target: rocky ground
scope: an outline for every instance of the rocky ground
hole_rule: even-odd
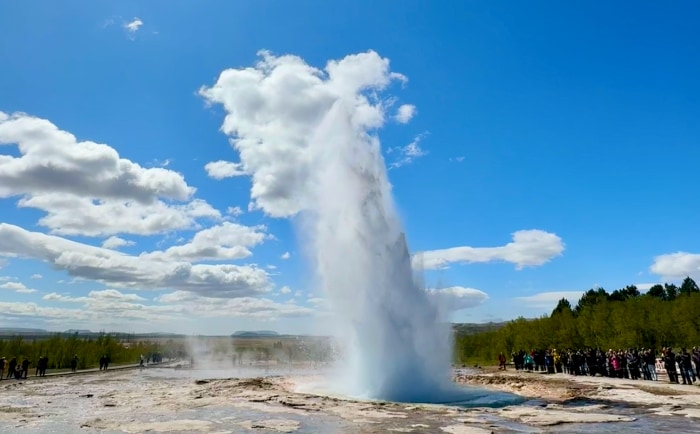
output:
[[[483,387],[516,393],[527,398],[544,400],[553,403],[569,404],[577,401],[598,402],[604,405],[625,405],[635,407],[657,415],[674,415],[700,419],[700,381],[692,385],[672,384],[665,380],[649,381],[622,379],[614,379],[603,377],[573,376],[562,374],[551,375],[513,371],[499,371],[490,369],[464,375],[458,375],[454,378],[458,383]]]
[[[442,405],[421,405],[356,400],[308,392],[303,387],[314,379],[307,375],[296,375],[240,378],[212,378],[184,370],[159,368],[0,382],[0,431],[5,432],[104,432],[108,433],[171,432],[239,433],[253,432],[344,433],[375,433],[398,432],[458,434],[504,432],[661,432],[695,432],[700,405],[700,387],[596,378],[486,371],[455,376],[459,384],[515,393],[526,398],[523,403],[502,408],[465,408]]]

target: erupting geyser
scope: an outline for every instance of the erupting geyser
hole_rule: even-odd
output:
[[[336,323],[346,345],[349,358],[344,377],[337,385],[346,393],[387,400],[423,402],[440,402],[477,400],[484,404],[491,403],[482,391],[458,389],[449,382],[452,346],[450,325],[442,320],[432,298],[416,280],[401,224],[395,209],[378,138],[372,133],[385,123],[391,100],[377,97],[394,81],[406,82],[405,76],[390,72],[388,60],[371,51],[328,63],[324,71],[311,67],[296,56],[275,57],[264,51],[256,67],[224,70],[215,85],[199,91],[208,101],[222,104],[227,113],[222,130],[232,137],[232,144],[240,154],[241,163],[229,163],[237,172],[252,175],[251,204],[272,216],[285,217],[301,214],[302,237],[308,241],[319,284],[328,296]]]

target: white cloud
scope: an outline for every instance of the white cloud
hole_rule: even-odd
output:
[[[40,306],[35,303],[26,303],[4,302],[0,301],[0,310],[6,318],[26,318],[34,321],[43,319],[72,320],[74,321],[87,320],[94,314],[82,309],[61,309],[49,307],[44,307]]]
[[[32,279],[42,279],[43,277],[43,275],[37,273],[32,275],[29,277]]]
[[[159,197],[176,200],[188,200],[195,190],[187,185],[182,175],[173,171],[161,168],[146,168],[120,157],[116,150],[106,145],[88,141],[79,142],[71,133],[60,130],[51,122],[19,113],[11,115],[4,114],[0,119],[0,145],[16,144],[22,156],[0,155],[0,197],[27,194],[54,193],[60,192],[102,199],[110,198],[135,200],[144,203],[150,203]]]
[[[155,251],[143,254],[141,258],[165,261],[181,261],[196,262],[209,259],[217,260],[226,259],[239,259],[247,257],[252,254],[248,248],[261,243],[266,238],[264,226],[251,227],[229,222],[225,222],[220,225],[205,229],[195,234],[191,241],[185,244],[171,247],[164,251]]]
[[[566,298],[571,303],[572,307],[576,305],[579,299],[581,298],[585,291],[553,291],[551,292],[544,292],[538,293],[528,296],[516,297],[515,300],[532,308],[551,309],[555,308],[559,300]]]
[[[17,145],[20,156],[0,155],[0,198],[21,196],[18,206],[40,209],[48,213],[38,222],[56,234],[102,236],[129,233],[147,235],[175,230],[197,228],[197,219],[204,218],[219,219],[221,214],[204,201],[191,199],[195,189],[187,184],[181,174],[162,168],[145,168],[136,163],[120,157],[116,150],[106,145],[88,141],[78,141],[75,136],[59,129],[49,121],[19,113],[10,115],[0,112],[0,145]]]
[[[220,213],[203,200],[196,199],[181,205],[171,205],[159,200],[149,204],[143,204],[136,201],[96,201],[86,197],[59,193],[55,194],[43,194],[21,199],[17,204],[21,207],[29,207],[41,209],[47,212],[46,216],[41,218],[38,223],[49,228],[53,234],[69,235],[104,236],[116,234],[126,234],[149,235],[199,227],[196,219],[205,218],[217,220],[221,217]]]
[[[416,159],[427,155],[427,152],[420,147],[420,143],[427,135],[427,133],[422,133],[415,137],[413,141],[404,147],[393,148],[392,152],[394,152],[398,154],[397,160],[390,164],[389,168],[398,168],[412,163]]]
[[[638,283],[634,285],[641,292],[647,291],[653,286],[658,284],[660,283]]]
[[[123,27],[126,31],[130,38],[134,38],[136,33],[140,28],[144,24],[142,20],[135,16],[132,20],[123,24]]]
[[[451,162],[455,162],[460,163],[464,161],[465,159],[465,157],[463,156],[457,156],[459,157],[450,158],[449,161]]]
[[[102,247],[108,249],[117,249],[124,246],[131,246],[135,244],[133,241],[126,240],[122,238],[116,236],[112,236],[102,242]]]
[[[4,289],[12,291],[19,293],[31,293],[38,292],[34,289],[27,288],[24,284],[23,284],[19,282],[5,282],[7,283],[0,284],[0,289]]]
[[[240,207],[236,206],[237,207],[228,207],[226,211],[227,214],[232,216],[235,217],[242,215],[243,213],[242,209]]]
[[[314,202],[315,178],[319,174],[311,167],[323,167],[328,155],[330,133],[337,135],[336,139],[345,141],[348,128],[366,138],[369,145],[378,146],[378,141],[368,133],[385,123],[387,105],[375,95],[395,80],[405,80],[404,76],[389,72],[389,61],[371,50],[335,61],[329,61],[323,70],[312,67],[296,56],[288,55],[278,57],[266,52],[260,52],[260,60],[255,67],[223,70],[214,86],[201,88],[200,93],[208,102],[222,104],[227,113],[221,130],[231,137],[231,143],[238,152],[241,163],[252,177],[251,200],[250,209],[260,209],[273,217],[287,217],[309,208]],[[318,134],[319,130],[330,131],[323,139]],[[327,127],[332,123],[336,130],[332,131]]]
[[[28,302],[26,307],[11,303],[5,304],[4,308],[9,309],[13,315],[18,317],[31,316],[36,320],[53,320],[65,327],[66,321],[78,324],[94,323],[103,328],[107,325],[114,324],[120,327],[135,320],[139,320],[152,326],[155,323],[172,323],[179,320],[186,320],[188,317],[181,306],[148,305],[143,303],[146,299],[136,294],[127,294],[114,289],[107,289],[98,291],[91,291],[85,296],[75,297],[68,294],[49,293],[43,296],[42,300],[51,303],[80,305],[80,308],[44,307]]]
[[[314,315],[316,310],[301,306],[294,303],[278,303],[266,298],[243,297],[234,299],[223,300],[209,297],[205,297],[186,291],[177,291],[172,293],[165,294],[157,298],[158,302],[165,304],[174,304],[179,306],[186,312],[202,317],[244,317],[274,320],[281,318],[306,317]]]
[[[98,281],[116,286],[143,289],[171,288],[194,291],[205,295],[225,298],[247,296],[269,292],[271,285],[267,274],[263,269],[250,265],[218,264],[220,265],[197,264],[169,259],[165,261],[146,256],[131,256],[117,251],[96,247],[41,233],[28,231],[17,226],[0,223],[0,256],[30,258],[44,261],[76,278]],[[197,255],[194,246],[187,254]]]
[[[650,268],[651,272],[660,276],[665,280],[672,280],[684,278],[688,276],[694,279],[700,279],[700,254],[696,254],[685,252],[676,252],[676,253],[660,255],[654,258],[654,261]]]
[[[42,297],[43,300],[51,301],[72,302],[94,304],[101,301],[116,302],[135,302],[144,301],[146,299],[136,294],[126,294],[114,289],[104,289],[106,290],[90,291],[86,297],[74,297],[65,294],[51,293],[47,294]]]
[[[329,303],[327,299],[319,297],[310,297],[305,301],[309,304],[313,306],[317,309],[323,310],[327,310],[329,307]]]
[[[421,252],[414,256],[414,265],[419,268],[428,269],[441,269],[446,268],[453,263],[482,263],[496,261],[503,261],[515,264],[517,269],[521,269],[527,266],[539,266],[562,254],[564,247],[562,240],[555,234],[539,230],[521,230],[513,233],[513,241],[504,246],[494,247],[471,247],[467,246]]]
[[[281,255],[281,259],[286,260],[291,258],[291,256],[290,252],[286,251],[288,252],[286,252]]]
[[[481,304],[489,298],[486,293],[478,289],[455,286],[446,288],[428,290],[428,293],[432,296],[437,298],[438,304],[451,311],[456,311],[465,309],[475,307]]]
[[[407,124],[416,114],[417,110],[415,105],[408,104],[404,104],[399,107],[395,116],[394,117],[396,121],[402,124]]]
[[[242,165],[243,164],[220,160],[218,161],[210,162],[205,165],[205,169],[209,177],[219,180],[226,178],[246,175],[246,172],[242,169]]]

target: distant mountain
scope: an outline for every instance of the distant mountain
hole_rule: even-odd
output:
[[[0,334],[39,334],[48,333],[48,331],[41,329],[32,328],[10,327],[0,327]]]
[[[237,331],[231,335],[233,337],[244,338],[252,338],[259,337],[257,338],[266,337],[280,337],[279,333],[272,331]]]
[[[94,333],[90,330],[80,329],[70,329],[65,331],[62,333],[69,334],[74,334],[87,335],[92,334]]]

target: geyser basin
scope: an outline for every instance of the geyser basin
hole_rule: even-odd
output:
[[[448,405],[468,408],[477,407],[488,407],[497,408],[512,405],[519,404],[525,401],[525,398],[511,393],[503,392],[496,392],[485,389],[475,387],[467,386],[460,387],[455,385],[454,387],[449,387],[441,389],[429,390],[417,388],[413,391],[409,390],[404,390],[396,393],[397,399],[375,398],[384,401],[413,403],[418,404],[431,404]],[[356,398],[373,399],[373,397],[368,396]]]
[[[274,217],[298,216],[301,239],[305,241],[318,286],[330,303],[335,334],[345,345],[347,358],[334,385],[341,394],[393,401],[424,402],[490,402],[488,394],[475,391],[454,392],[448,379],[453,348],[451,329],[436,301],[414,277],[414,270],[401,223],[394,205],[385,162],[376,132],[393,114],[388,112],[393,98],[380,95],[395,82],[406,83],[406,77],[390,71],[389,61],[372,50],[329,62],[323,70],[312,67],[296,56],[275,56],[267,52],[260,53],[260,60],[254,67],[224,70],[213,87],[201,89],[200,94],[210,102],[221,104],[227,113],[221,130],[231,136],[231,142],[238,152],[243,170],[252,177],[251,205]]]
[[[363,394],[347,394],[337,392],[343,388],[339,387],[333,374],[327,374],[322,377],[316,376],[311,377],[303,375],[290,378],[294,392],[312,395],[325,396],[346,400],[373,401],[455,406],[465,408],[485,407],[496,408],[520,404],[528,400],[516,394],[506,392],[494,391],[478,387],[459,385],[455,383],[450,383],[439,389],[428,390],[416,388],[411,393],[410,380],[407,381],[408,387],[399,395],[400,399],[377,398],[367,393]]]

